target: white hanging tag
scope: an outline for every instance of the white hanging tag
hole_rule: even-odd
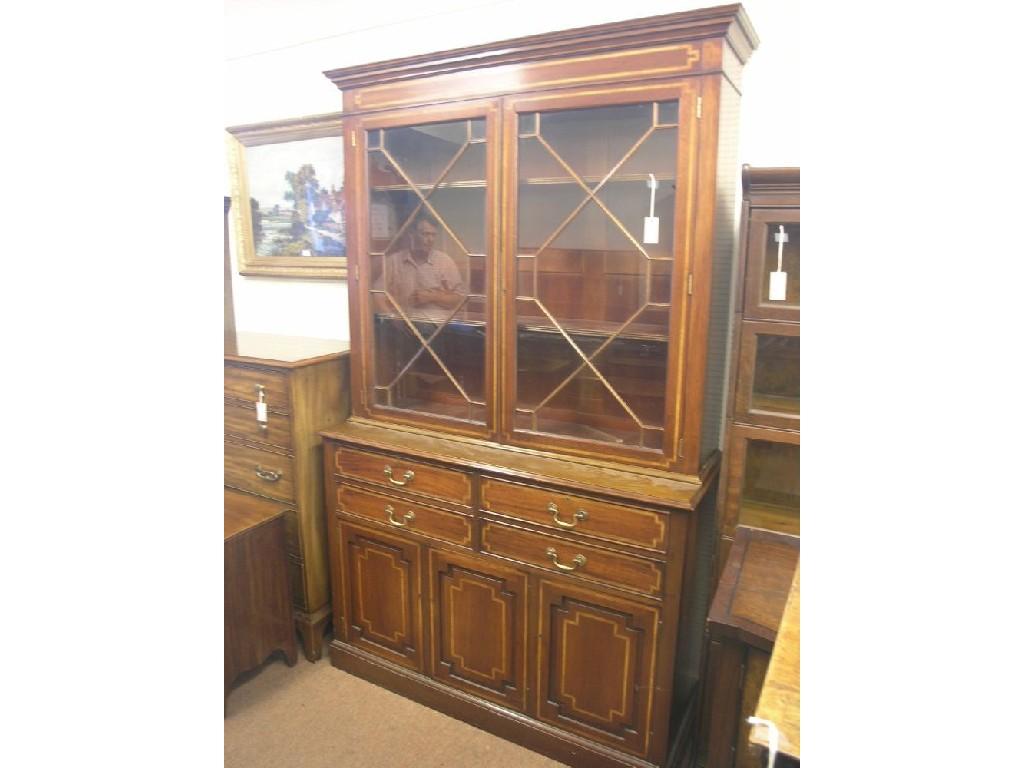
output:
[[[769,301],[786,301],[787,279],[787,273],[782,271],[783,244],[789,241],[788,235],[785,231],[783,225],[779,225],[779,230],[775,235],[775,240],[778,244],[778,251],[777,270],[769,273]]]
[[[268,418],[267,405],[265,397],[265,388],[261,385],[256,385],[256,391],[257,395],[255,403],[256,415],[257,422],[262,426],[267,424]]]
[[[646,244],[657,244],[659,241],[659,219],[656,217],[645,217],[644,222],[643,242]]]
[[[779,732],[777,726],[771,721],[759,718],[755,716],[749,716],[746,721],[752,726],[764,726],[768,731],[768,751],[767,764],[766,768],[774,768],[776,758],[779,748]]]
[[[654,216],[655,194],[658,184],[657,180],[653,174],[649,174],[649,179],[647,184],[651,190],[649,216],[644,218],[643,242],[646,244],[656,244],[659,242],[660,228],[659,218]]]

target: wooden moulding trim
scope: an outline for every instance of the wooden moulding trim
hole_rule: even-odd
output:
[[[401,437],[403,433],[436,439],[442,436],[437,431],[417,429],[408,425],[388,424],[383,430],[381,422],[352,416],[344,423],[319,432],[322,437],[356,448],[401,453],[412,457],[454,466],[460,471],[472,470],[482,472],[500,479],[504,477],[525,477],[568,489],[578,489],[615,499],[629,499],[668,508],[695,510],[719,467],[720,453],[716,451],[703,466],[699,476],[684,475],[628,464],[581,458],[444,433],[444,444],[449,450],[435,448],[426,452],[404,442]],[[648,476],[656,480],[666,480],[677,484],[679,496],[674,504],[647,494],[641,499],[627,491],[617,492],[604,487],[594,487],[592,483],[576,483],[564,476],[541,476],[532,471],[522,471],[506,463],[500,464],[492,463],[491,459],[500,459],[498,451],[510,457],[517,456],[556,460],[560,465],[572,464],[589,466],[637,476]]]
[[[228,361],[251,365],[264,366],[283,369],[296,369],[319,364],[333,360],[340,360],[350,355],[351,349],[341,350],[341,351],[295,361],[285,361],[226,353],[223,358]]]
[[[342,135],[343,122],[342,124],[343,112],[333,112],[287,119],[239,125],[226,128],[226,130],[245,146],[254,146],[266,143],[275,143],[296,139],[306,139]]]
[[[742,179],[744,194],[785,193],[799,193],[800,179],[800,167],[766,167],[756,168],[745,164],[742,169]]]
[[[495,66],[530,62],[585,53],[587,54],[670,43],[688,42],[708,37],[725,37],[743,64],[760,42],[742,5],[730,5],[591,26],[501,41],[475,46],[324,71],[324,75],[342,90]]]

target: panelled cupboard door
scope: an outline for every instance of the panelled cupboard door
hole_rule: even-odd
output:
[[[339,521],[343,568],[344,615],[348,623],[347,641],[362,649],[415,670],[422,671],[421,558],[421,546],[405,539]]]
[[[359,266],[357,289],[360,305],[363,357],[360,367],[363,412],[378,418],[428,426],[471,435],[485,435],[493,428],[492,389],[493,342],[491,338],[497,195],[497,103],[492,101],[457,107],[448,106],[368,116],[354,120],[359,178],[357,189]]]
[[[647,753],[655,687],[654,678],[659,610],[652,606],[611,597],[600,593],[542,580],[539,587],[540,639],[538,654],[538,716],[541,720],[640,756]]]
[[[696,90],[691,82],[666,85],[607,89],[510,98],[505,101],[504,141],[511,158],[504,183],[511,214],[506,228],[504,280],[508,291],[504,345],[510,362],[504,383],[504,420],[511,442],[532,447],[630,459],[662,466],[674,456],[679,416],[681,318],[685,317],[686,211],[695,187],[695,168],[687,148],[696,140]]]
[[[431,674],[437,680],[519,711],[525,711],[527,632],[526,624],[527,580],[525,574],[483,558],[430,549],[430,630],[432,634]]]

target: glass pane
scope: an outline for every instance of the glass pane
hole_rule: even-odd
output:
[[[659,125],[672,125],[678,123],[678,101],[667,101],[657,103],[658,114],[656,123]]]
[[[745,468],[738,520],[739,524],[799,535],[799,446],[795,445],[759,440],[750,440],[747,444]]]
[[[766,334],[757,334],[754,371],[751,401],[751,408],[755,410],[799,415],[800,373],[800,340],[798,336],[782,336]]]
[[[539,135],[519,137],[517,297],[517,397],[514,428],[657,450],[662,448],[667,375],[668,305],[671,296],[673,222],[675,205],[676,129],[654,125],[654,104],[643,104],[541,113]],[[660,221],[655,234],[645,220],[651,215],[651,175],[657,184],[654,190],[654,215]]]
[[[765,254],[765,271],[762,277],[760,303],[772,306],[791,306],[798,307],[800,303],[800,224],[788,222],[782,224],[770,222],[767,226],[767,240]],[[771,274],[779,271],[779,244],[776,239],[781,225],[788,240],[782,244],[781,272],[786,273],[784,294],[781,290],[774,298],[770,291]]]
[[[519,133],[520,136],[526,136],[536,134],[537,130],[537,123],[538,113],[526,113],[519,115],[518,119]]]
[[[487,299],[485,295],[490,258],[486,234],[486,137],[484,120],[460,120],[444,123],[382,129],[381,149],[368,151],[370,198],[371,301],[375,315],[373,337],[376,359],[373,386],[375,404],[479,423],[486,423],[485,366]]]

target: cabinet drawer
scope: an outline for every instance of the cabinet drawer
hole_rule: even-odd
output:
[[[254,441],[270,444],[288,449],[292,447],[290,416],[268,410],[268,419],[264,430],[256,419],[256,410],[254,406],[241,404],[236,402],[225,402],[224,423],[225,433]]]
[[[224,387],[225,396],[251,403],[257,402],[258,386],[264,387],[264,400],[270,409],[289,412],[290,408],[289,386],[287,374],[268,369],[225,364]]]
[[[256,449],[225,440],[225,452],[224,481],[226,485],[281,500],[290,501],[294,498],[294,476],[291,457]]]
[[[519,519],[550,528],[664,552],[666,548],[667,515],[649,510],[635,508],[574,496],[539,488],[532,488],[488,478],[481,482],[481,503],[484,509],[492,513]]]
[[[583,579],[607,583],[645,594],[657,595],[662,592],[664,565],[642,558],[610,552],[576,542],[532,532],[497,523],[487,522],[482,526],[481,543],[482,551],[524,563],[538,566],[555,573],[566,573]]]
[[[344,485],[338,485],[336,490],[337,510],[383,523],[395,528],[463,546],[470,546],[472,541],[471,520],[464,516],[394,498],[367,492]]]
[[[469,476],[459,472],[390,456],[370,453],[340,447],[335,450],[335,467],[340,474],[401,491],[425,495],[467,506],[471,503],[471,484]]]

